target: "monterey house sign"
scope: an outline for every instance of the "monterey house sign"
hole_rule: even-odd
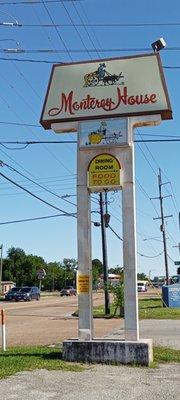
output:
[[[42,113],[40,122],[45,129],[51,129],[52,124],[57,123],[79,121],[103,118],[112,118],[126,116],[161,114],[161,119],[172,119],[172,113],[160,58],[158,53],[149,54],[119,58],[63,64],[55,64],[52,69],[51,75]]]

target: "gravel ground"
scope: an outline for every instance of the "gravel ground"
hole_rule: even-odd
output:
[[[180,398],[180,364],[161,364],[157,369],[137,368],[126,366],[95,365],[89,367],[83,372],[73,372],[53,371],[39,370],[31,372],[27,372],[19,373],[14,376],[0,382],[0,387],[1,399],[6,400],[18,400],[22,399],[29,400],[85,400],[139,400],[139,398],[144,398],[147,400],[176,400]]]

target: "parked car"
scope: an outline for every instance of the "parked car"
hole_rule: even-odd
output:
[[[22,288],[20,287],[14,287],[10,289],[5,295],[5,300],[7,301],[16,299],[15,298],[15,294]]]
[[[76,297],[76,289],[71,286],[67,286],[63,288],[60,292],[60,296],[70,296],[75,295]]]
[[[139,283],[138,281],[138,292],[147,292],[147,285],[143,283]]]
[[[31,301],[33,299],[39,300],[40,298],[40,291],[38,287],[32,286],[34,287],[22,287],[15,295],[15,301],[19,301],[22,300],[27,301]]]

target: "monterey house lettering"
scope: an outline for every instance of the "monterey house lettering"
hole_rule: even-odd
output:
[[[63,113],[67,113],[71,115],[75,115],[77,111],[82,110],[90,110],[101,109],[107,112],[113,111],[122,105],[132,106],[148,104],[152,104],[157,102],[157,94],[153,93],[138,94],[130,95],[128,94],[128,90],[127,85],[121,89],[117,87],[116,96],[115,98],[110,97],[104,98],[98,98],[91,96],[93,95],[87,94],[81,101],[77,101],[74,94],[73,90],[66,94],[61,92],[60,98],[60,102],[58,107],[54,107],[49,110],[47,114],[51,117],[54,117]]]

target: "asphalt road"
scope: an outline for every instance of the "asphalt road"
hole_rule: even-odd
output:
[[[5,310],[6,314],[6,326],[7,346],[50,345],[62,343],[61,342],[66,339],[78,337],[78,319],[73,317],[72,314],[77,308],[77,297],[73,296],[71,297],[50,296],[46,297],[42,297],[40,301],[24,302],[2,302],[1,305]],[[179,338],[180,326],[180,320],[140,320],[140,338],[152,338],[154,344],[172,347],[180,349],[180,342]],[[116,319],[94,319],[94,338],[105,337],[124,338],[124,320]],[[94,293],[93,298],[94,305],[102,304],[104,299],[102,293]],[[1,342],[1,329],[0,331],[0,344]]]
[[[41,297],[41,301],[23,302],[2,302],[1,305],[5,310],[6,316],[6,326],[7,346],[17,346],[21,345],[25,346],[32,345],[46,345],[59,344],[64,340],[70,338],[74,338],[78,336],[78,319],[73,317],[72,318],[72,313],[78,309],[77,301],[77,297],[73,296],[71,297],[50,296],[46,297]],[[94,333],[95,337],[101,337],[103,336],[113,329],[117,329],[121,326],[119,320],[108,320],[94,319]],[[94,305],[102,304],[103,300],[103,295],[100,293],[94,293],[93,300]],[[0,341],[1,339],[1,331],[0,333]]]

